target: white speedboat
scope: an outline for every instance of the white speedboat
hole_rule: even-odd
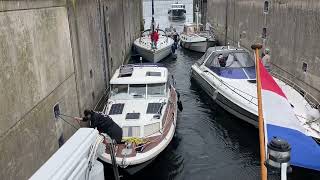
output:
[[[111,89],[111,93],[103,112],[111,117],[123,130],[123,139],[124,143],[116,145],[116,163],[121,167],[131,174],[133,174],[147,165],[154,159],[167,147],[174,135],[176,126],[177,110],[177,103],[178,99],[176,91],[169,78],[168,70],[164,67],[154,64],[141,64],[137,65],[127,65],[123,66],[117,70],[110,81]],[[108,163],[111,163],[111,158],[108,151],[99,158]]]
[[[199,52],[206,52],[206,50],[210,47],[215,46],[217,42],[213,33],[214,32],[203,30],[203,24],[187,23],[184,25],[184,29],[183,31],[180,35],[180,45],[185,48],[188,49]]]
[[[195,79],[208,95],[227,111],[245,121],[257,127],[258,123],[257,94],[255,64],[248,52],[242,49],[238,49],[231,47],[222,46],[209,48],[202,58],[192,66],[192,78]],[[292,107],[302,126],[306,128],[309,134],[308,135],[320,139],[319,111],[311,104],[298,92],[291,86],[272,76],[286,95]]]
[[[175,19],[185,19],[185,14],[186,12],[185,5],[178,2],[177,2],[173,4],[171,4],[171,8],[168,11],[169,18],[174,20]]]
[[[172,54],[172,49],[171,49],[174,43],[174,40],[166,35],[166,33],[162,30],[157,28],[158,32],[162,32],[164,33],[159,33],[159,38],[154,48],[152,45],[152,41],[150,35],[152,31],[153,30],[149,29],[142,32],[141,37],[135,40],[134,43],[135,50],[146,60],[153,63],[156,63],[160,61],[171,54]]]

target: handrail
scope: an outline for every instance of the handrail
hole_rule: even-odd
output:
[[[166,32],[163,30],[158,28],[154,30],[161,31],[162,31],[166,37],[166,42],[168,42],[168,36]],[[140,35],[139,41],[141,42],[141,38],[144,33],[149,31],[153,31],[151,29],[147,29],[143,31],[142,31]]]
[[[320,105],[319,101],[318,101],[309,93],[300,86],[295,83],[292,81],[274,72],[271,72],[272,76],[273,76],[281,80],[294,89],[299,92],[303,92],[302,94],[300,93],[307,102],[313,108],[319,109]],[[231,90],[243,98],[251,103],[255,104],[257,107],[257,104],[253,102],[253,99],[257,99],[257,97],[255,97],[233,86],[223,81],[219,78],[216,77],[212,72],[208,71],[208,73],[209,73],[215,77],[218,81],[226,86]],[[249,96],[251,96],[251,100],[248,99],[237,92],[238,91]]]
[[[223,81],[219,78],[216,77],[212,72],[208,71],[207,72],[216,78],[219,82],[223,84],[227,87],[232,91],[234,92],[244,99],[253,104],[257,106],[257,105],[254,101],[253,103],[253,99],[257,99],[257,97],[251,95],[235,87],[234,87],[231,85]],[[248,99],[242,95],[237,92],[238,91],[251,97],[251,100]]]
[[[295,83],[289,79],[284,77],[277,73],[273,71],[271,71],[271,74],[285,83],[300,93],[303,97],[309,104],[310,106],[314,108],[319,109],[320,105],[319,101],[313,96],[300,86]]]

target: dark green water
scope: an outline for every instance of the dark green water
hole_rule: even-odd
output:
[[[177,52],[177,59],[167,58],[161,62],[168,68],[171,74],[175,77],[177,84],[176,88],[180,92],[184,110],[179,113],[176,132],[175,136],[169,145],[156,159],[152,164],[137,174],[133,176],[124,175],[123,179],[139,179],[164,180],[171,179],[204,180],[214,179],[221,180],[256,180],[260,178],[260,166],[259,145],[258,130],[252,126],[244,122],[228,113],[209,98],[199,87],[196,83],[190,80],[190,70],[191,66],[203,54],[192,52],[179,48]],[[181,32],[184,21],[178,21],[172,22],[168,20],[167,11],[172,1],[155,1],[155,19],[162,29],[171,25]],[[288,179],[320,179],[320,175],[307,171],[299,169],[295,169]],[[145,27],[149,29],[151,18],[151,1],[144,1],[144,17],[146,22]],[[180,1],[186,4],[187,12],[186,21],[192,21],[192,0]],[[269,173],[269,179],[280,179],[278,174],[273,173]],[[108,176],[112,175],[112,171],[106,171]]]

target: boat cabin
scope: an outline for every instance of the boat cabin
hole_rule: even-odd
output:
[[[168,82],[168,73],[167,69],[163,67],[153,66],[148,66],[150,67],[144,65],[142,69],[140,65],[127,65],[121,67],[115,74],[111,80],[111,99],[137,99],[141,98],[144,99],[148,99],[158,97],[165,97],[167,92],[166,90],[168,87],[167,80]]]
[[[197,27],[196,23],[188,23],[184,25],[183,34],[190,35],[194,34],[200,31],[203,31],[204,29],[202,24],[198,24],[199,29],[197,29]]]
[[[170,84],[168,80],[168,70],[164,67],[156,65],[125,65],[118,69],[115,73],[110,82],[111,86],[111,92],[109,98],[107,107],[105,108],[104,113],[109,115],[123,130],[123,137],[146,137],[152,135],[156,135],[162,127],[164,119],[163,115],[168,104],[168,100],[170,97]]]
[[[200,67],[200,65],[204,66],[213,72],[221,77],[232,79],[256,79],[255,65],[254,61],[248,52],[242,49],[238,49],[231,47],[224,46],[222,47],[212,47],[207,50],[204,56],[199,59],[197,63]]]

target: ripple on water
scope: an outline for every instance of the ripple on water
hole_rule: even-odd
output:
[[[243,180],[254,180],[259,179],[260,169],[259,142],[257,129],[245,123],[231,115],[221,108],[206,95],[197,84],[190,80],[190,69],[192,64],[202,56],[202,53],[191,52],[187,50],[179,48],[177,51],[177,59],[167,58],[162,62],[174,76],[177,84],[176,88],[180,92],[184,110],[178,114],[178,119],[176,133],[172,141],[169,145],[150,166],[134,176],[126,176],[122,179],[150,179],[155,180],[176,179],[205,180],[217,179],[232,180],[236,179]],[[163,28],[170,25],[170,22],[167,17],[167,9],[173,1],[156,1],[156,20]],[[152,5],[150,0],[144,3],[144,14],[146,21],[146,27],[150,26],[151,10],[146,8]],[[192,0],[182,1],[187,4],[187,20],[192,20]],[[171,24],[180,32],[183,26],[183,22],[175,22]],[[277,175],[270,175],[268,179],[279,179]],[[296,176],[300,179],[305,179],[305,176]],[[313,176],[307,176],[307,180],[312,179]]]

